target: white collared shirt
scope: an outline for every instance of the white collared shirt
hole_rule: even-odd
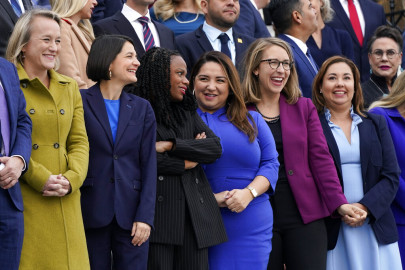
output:
[[[124,16],[130,22],[143,46],[145,48],[143,33],[143,29],[142,25],[138,20],[138,18],[142,17],[142,15],[128,6],[127,4],[124,4],[121,12]],[[148,11],[144,16],[149,18],[149,22],[148,25],[152,33],[153,37],[154,38],[155,46],[160,47],[160,39],[156,28],[150,17],[149,10]]]
[[[365,22],[364,15],[361,8],[359,0],[353,0],[354,5],[355,5],[358,16],[360,23],[361,29],[364,37],[365,31]],[[345,12],[349,19],[350,19],[348,5],[348,1],[346,0],[339,0]],[[370,14],[370,16],[373,16],[373,14]]]
[[[224,33],[229,37],[228,46],[229,49],[232,57],[232,61],[235,65],[236,54],[236,50],[235,43],[233,39],[233,32],[231,27],[227,32],[223,32],[216,28],[212,26],[211,26],[204,21],[203,26],[203,28],[202,28],[206,35],[214,50],[217,51],[221,51],[221,43],[218,37],[220,34]]]

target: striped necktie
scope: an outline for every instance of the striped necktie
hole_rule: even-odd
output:
[[[22,10],[20,5],[18,1],[19,0],[10,0],[10,2],[15,13],[18,17],[20,17],[22,13]]]
[[[143,29],[143,35],[144,39],[145,51],[147,51],[155,46],[154,38],[148,25],[149,19],[148,17],[144,16],[143,17],[139,17],[138,20],[142,25]]]

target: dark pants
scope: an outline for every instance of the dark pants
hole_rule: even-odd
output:
[[[132,238],[131,231],[122,229],[118,224],[115,218],[108,226],[100,228],[85,229],[88,250],[89,254],[90,264],[92,270],[111,270],[112,265],[111,254],[112,252],[113,264],[113,269],[120,270],[146,270],[147,265],[149,242],[144,243],[140,246],[133,246],[131,242]]]
[[[150,245],[149,253],[148,270],[208,270],[208,248],[198,249],[196,240],[189,215],[186,214],[185,222],[184,243],[182,246],[176,245],[152,243]]]
[[[15,270],[19,269],[19,263],[20,261],[24,230],[23,213],[16,208],[14,204],[11,200],[10,196],[7,190],[0,188],[0,269]]]

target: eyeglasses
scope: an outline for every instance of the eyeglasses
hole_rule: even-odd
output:
[[[267,62],[272,69],[277,69],[280,65],[281,64],[283,68],[283,69],[287,71],[291,69],[294,63],[295,62],[283,61],[283,62],[276,59],[263,59],[265,60],[261,60],[260,63],[263,62]]]
[[[384,54],[386,54],[388,59],[392,59],[398,54],[400,54],[395,51],[396,50],[391,49],[386,51],[381,50],[377,49],[379,50],[374,50],[376,51],[369,53],[375,55],[375,58],[378,60],[382,58]]]

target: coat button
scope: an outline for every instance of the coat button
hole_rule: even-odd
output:
[[[158,179],[159,181],[163,181],[164,179],[164,177],[163,176],[159,176]]]
[[[27,83],[23,83],[20,85],[24,88],[27,88]]]
[[[29,112],[30,114],[34,114],[35,113],[35,109],[30,109]]]
[[[65,110],[63,109],[61,109],[60,112],[63,116],[65,114]]]
[[[33,147],[34,150],[37,150],[39,146],[36,144],[34,144]]]
[[[195,180],[196,185],[197,184],[199,184],[199,179],[197,177]]]
[[[293,170],[289,170],[288,173],[289,175],[293,175],[293,173],[294,175]]]
[[[204,200],[201,196],[200,198],[200,203],[203,204],[204,202]]]
[[[110,178],[110,182],[113,183],[114,183],[114,178]]]
[[[164,199],[164,197],[162,196],[158,196],[158,202],[162,202]]]
[[[54,143],[54,148],[57,149],[59,148],[59,144],[58,143]]]
[[[113,158],[115,160],[119,159],[118,158],[118,155],[114,155]]]

